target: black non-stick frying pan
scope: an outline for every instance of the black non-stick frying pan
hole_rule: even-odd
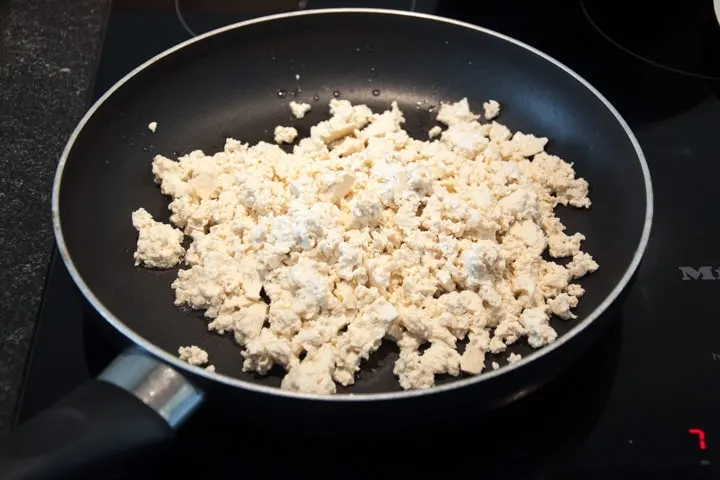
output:
[[[537,388],[572,362],[596,337],[636,271],[648,239],[652,215],[652,193],[648,169],[636,139],[614,108],[588,83],[551,58],[515,40],[474,26],[427,15],[375,10],[345,9],[283,14],[237,24],[203,35],[162,53],[126,76],[93,106],[72,135],[60,162],[53,192],[53,217],[59,251],[82,294],[130,347],[103,374],[4,439],[0,449],[2,478],[26,478],[45,475],[75,478],[87,468],[126,458],[127,454],[164,442],[207,394],[234,403],[228,410],[275,418],[291,410],[296,418],[320,420],[351,414],[360,424],[384,411],[395,420],[415,418],[429,406],[471,404],[477,409],[498,406]],[[149,170],[154,153],[175,156],[198,148],[210,153],[221,149],[227,136],[250,142],[270,141],[274,125],[294,124],[306,135],[310,125],[327,118],[327,102],[335,95],[382,110],[396,99],[407,116],[406,130],[421,139],[435,122],[427,107],[467,96],[473,106],[491,98],[503,104],[502,121],[511,128],[550,137],[548,151],[574,163],[578,174],[590,181],[593,206],[589,211],[563,211],[559,214],[570,230],[586,234],[585,246],[602,267],[583,282],[587,292],[573,321],[552,320],[561,337],[539,352],[520,345],[511,347],[525,356],[520,362],[474,377],[451,378],[425,391],[401,391],[392,373],[393,351],[382,349],[362,371],[355,385],[329,397],[298,394],[279,390],[279,377],[258,378],[241,372],[240,350],[230,339],[208,333],[201,315],[176,309],[171,284],[176,271],[149,271],[132,266],[136,236],[129,214],[142,205],[158,219],[168,221],[167,200],[160,194]],[[176,357],[177,347],[192,344],[208,349],[217,374],[184,363]],[[293,98],[315,104],[304,120],[293,120],[287,104]],[[147,131],[149,121],[158,121],[157,134]]]

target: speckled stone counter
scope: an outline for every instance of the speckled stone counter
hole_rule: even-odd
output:
[[[50,193],[55,167],[68,136],[86,108],[102,40],[102,35],[110,4],[108,0],[0,0],[0,432],[9,428],[37,315],[53,240],[50,217]]]

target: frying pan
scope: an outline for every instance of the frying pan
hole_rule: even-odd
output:
[[[292,422],[307,422],[308,427],[342,425],[344,429],[390,418],[400,426],[427,419],[443,404],[445,412],[495,408],[529,393],[565,369],[595,340],[618,307],[646,249],[652,218],[652,193],[649,172],[639,144],[618,112],[587,82],[549,56],[508,37],[471,25],[423,14],[367,9],[329,9],[274,15],[222,28],[185,42],[151,59],[118,82],[89,110],[72,135],[61,158],[54,185],[52,211],[58,249],[79,290],[128,348],[99,376],[4,438],[0,445],[2,478],[76,477],[164,444],[206,396],[223,401],[229,415],[239,414],[263,422],[286,418],[292,411]],[[198,148],[208,152],[220,150],[227,136],[250,142],[269,140],[275,125],[293,122],[287,103],[293,98],[314,103],[311,113],[297,124],[302,136],[325,115],[328,100],[335,95],[382,110],[396,99],[407,116],[406,130],[420,139],[435,122],[426,106],[467,96],[473,106],[492,97],[504,106],[502,121],[511,128],[550,137],[549,151],[573,162],[579,175],[591,182],[591,210],[559,212],[568,229],[586,234],[585,246],[602,267],[583,282],[587,292],[573,321],[552,320],[560,335],[556,342],[536,352],[519,344],[510,350],[524,354],[522,361],[478,376],[442,380],[434,389],[401,392],[392,374],[393,352],[384,348],[365,366],[355,385],[329,397],[280,391],[278,377],[257,378],[241,371],[240,352],[230,339],[210,334],[199,314],[176,309],[170,284],[177,273],[135,269],[132,257],[136,239],[129,213],[141,206],[163,222],[168,220],[167,202],[153,182],[149,166],[154,154],[179,155]],[[176,358],[177,347],[194,343],[208,350],[218,373],[189,365]],[[157,134],[147,131],[149,121],[158,121]]]

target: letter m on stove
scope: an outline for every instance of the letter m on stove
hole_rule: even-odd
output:
[[[688,266],[680,266],[679,269],[682,275],[682,280],[717,280],[720,275],[719,269],[714,269],[710,266],[702,266],[696,269],[696,268]]]

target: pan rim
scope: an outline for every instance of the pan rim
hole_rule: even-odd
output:
[[[624,290],[637,270],[648,245],[654,211],[652,182],[647,162],[639,142],[626,122],[613,105],[585,79],[559,61],[535,48],[511,37],[480,26],[435,15],[401,10],[370,8],[328,8],[322,9],[287,12],[260,17],[222,27],[186,40],[154,56],[125,75],[104,93],[88,110],[74,129],[61,155],[54,178],[52,194],[52,220],[57,246],[64,264],[81,293],[106,322],[135,345],[179,371],[201,377],[209,381],[254,392],[304,400],[355,402],[405,399],[431,394],[439,394],[490,380],[520,368],[563,346],[582,332],[606,311]],[[473,30],[491,36],[520,47],[563,70],[598,98],[613,115],[631,142],[642,170],[645,189],[646,210],[642,233],[632,259],[625,272],[613,289],[593,311],[554,342],[534,351],[517,362],[502,368],[427,389],[379,393],[339,393],[331,395],[300,393],[250,382],[188,364],[138,334],[110,311],[95,295],[75,266],[64,239],[60,215],[60,192],[64,169],[75,142],[85,126],[104,102],[131,79],[156,62],[196,42],[245,26],[293,17],[329,14],[359,14],[393,15],[435,21]]]

